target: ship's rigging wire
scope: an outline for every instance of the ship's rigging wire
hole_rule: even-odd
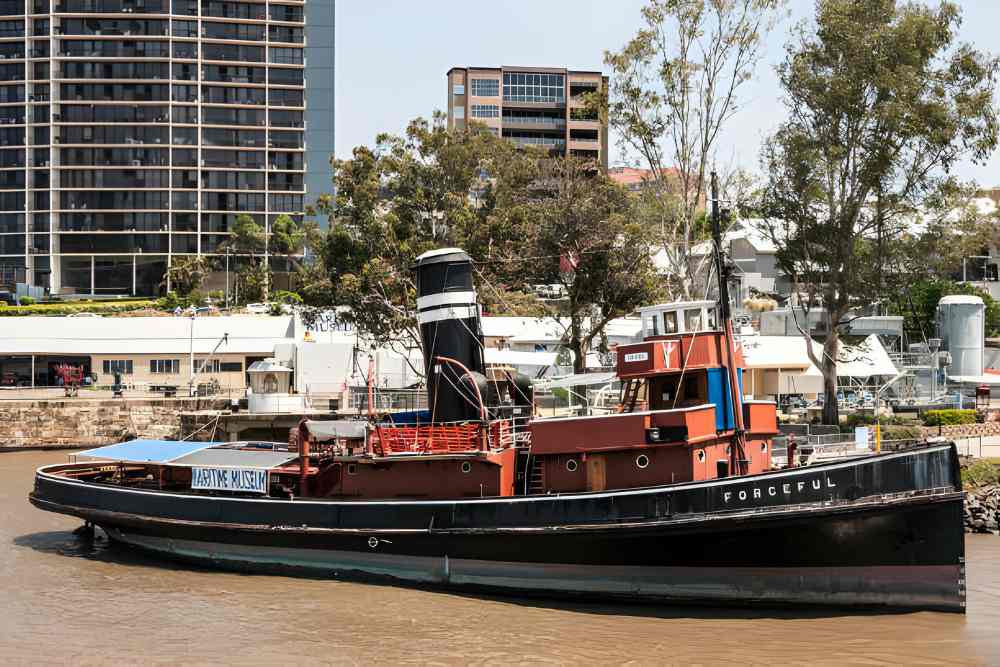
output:
[[[681,369],[681,373],[678,381],[677,388],[674,393],[674,398],[671,409],[675,409],[684,377],[691,353],[693,349],[693,344],[697,331],[692,331],[691,336],[691,340],[689,344],[689,348],[686,355]]]

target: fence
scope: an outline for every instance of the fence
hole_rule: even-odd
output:
[[[428,408],[426,392],[422,389],[376,389],[374,391],[374,411],[379,412],[391,412],[421,410]],[[366,413],[369,408],[369,393],[367,387],[349,387],[348,410]]]

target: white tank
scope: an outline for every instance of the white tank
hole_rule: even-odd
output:
[[[981,297],[965,295],[951,295],[941,298],[937,308],[937,324],[938,334],[942,341],[942,349],[950,352],[952,361],[947,373],[952,376],[982,376],[984,367],[985,306]]]

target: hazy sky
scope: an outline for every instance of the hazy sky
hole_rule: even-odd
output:
[[[491,66],[506,65],[553,66],[592,70],[603,69],[603,50],[620,48],[637,30],[644,0],[496,0],[480,3],[475,0],[337,0],[336,125],[337,156],[346,157],[355,145],[371,142],[378,131],[400,132],[413,117],[426,116],[446,106],[446,71],[453,66]],[[769,34],[766,54],[754,80],[743,88],[743,110],[733,119],[719,144],[719,161],[756,169],[760,140],[780,123],[783,113],[773,66],[781,60],[789,26],[812,15],[813,0],[791,0],[791,17]],[[980,49],[999,50],[1000,4],[997,0],[959,0],[965,16],[960,36]],[[957,173],[986,185],[1000,185],[1000,151],[984,166],[962,164]],[[621,161],[612,136],[611,163]]]

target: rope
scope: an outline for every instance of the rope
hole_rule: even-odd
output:
[[[208,422],[201,427],[197,429],[191,433],[181,439],[181,441],[187,441],[196,434],[212,425],[213,427],[213,435],[220,419],[222,412],[220,411],[215,415],[215,419],[211,422]]]
[[[689,344],[689,348],[685,357],[678,383],[671,409],[675,409],[677,401],[679,397],[680,389],[684,379],[684,377],[690,356],[693,349],[693,343],[697,332],[693,331],[691,335],[691,341]],[[650,400],[648,396],[646,400]]]

